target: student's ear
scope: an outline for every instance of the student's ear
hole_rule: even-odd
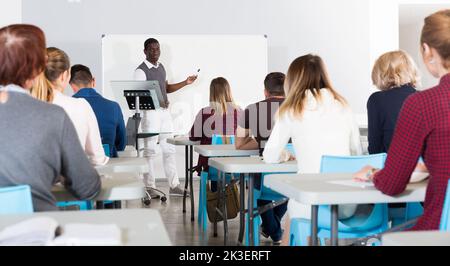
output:
[[[95,77],[93,77],[92,84],[92,88],[96,88],[96,81]]]
[[[266,99],[270,97],[270,93],[266,90],[268,89],[264,89],[264,94]]]

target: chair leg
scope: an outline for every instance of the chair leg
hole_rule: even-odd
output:
[[[260,233],[259,233],[261,221],[261,217],[259,214],[254,220],[254,229],[253,227],[254,233],[253,232],[254,240],[254,246],[259,246],[260,242]]]
[[[290,245],[293,246],[308,246],[309,244],[308,238],[311,236],[311,228],[310,223],[304,220],[296,218],[292,219],[291,218],[290,231]]]
[[[208,223],[207,216],[207,197],[206,193],[207,193],[206,189],[208,180],[208,173],[204,172],[201,173],[199,200],[198,220],[199,224],[202,228],[202,229],[205,233],[207,230]]]
[[[203,201],[203,173],[201,173],[200,178],[199,193],[199,197],[198,214],[198,223],[200,227],[202,225],[203,211],[202,207]]]

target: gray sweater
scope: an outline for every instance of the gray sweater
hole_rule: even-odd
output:
[[[101,189],[101,183],[98,173],[90,164],[80,144],[74,126],[63,109],[57,106],[39,101],[24,93],[9,91],[6,103],[0,103],[0,187],[12,186],[24,184],[30,185],[32,190],[33,206],[35,211],[48,211],[57,210],[56,201],[51,192],[52,187],[63,175],[65,187],[77,198],[85,200],[94,198]]]

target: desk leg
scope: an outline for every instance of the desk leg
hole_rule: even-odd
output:
[[[240,186],[239,190],[240,196],[240,225],[238,241],[238,245],[242,245],[243,243],[244,234],[245,228],[245,178],[244,174],[240,174],[239,180]]]
[[[317,246],[318,244],[318,207],[320,206],[314,205],[312,206],[311,207],[311,226],[310,245],[313,246]]]
[[[220,172],[222,173],[218,175],[222,177],[221,181],[222,183],[222,202],[223,200],[222,209],[223,218],[224,228],[224,246],[227,246],[228,231],[227,214],[227,199],[226,182],[226,175],[224,172]]]
[[[254,234],[253,230],[254,226],[254,208],[253,204],[254,198],[254,189],[253,191],[254,185],[254,180],[252,175],[249,175],[248,195],[248,210],[249,224],[248,228],[249,232],[249,244],[250,246],[254,246],[254,238],[253,234]]]
[[[331,245],[334,246],[338,246],[338,205],[332,205],[331,208]]]
[[[193,181],[193,170],[192,172],[193,166],[193,147],[191,144],[189,147],[190,152],[189,150],[190,155],[189,158],[190,163],[188,172],[189,172],[190,193],[191,207],[191,221],[194,222],[195,220],[195,214],[194,216],[195,210],[194,192]]]
[[[188,150],[188,146],[185,146],[185,188],[183,198],[183,213],[186,213],[186,204],[187,190],[189,182],[189,176],[188,174],[189,170],[189,166],[188,162],[189,160],[188,156],[189,156]]]
[[[113,202],[114,208],[115,209],[121,209],[122,207],[122,202],[120,201],[115,201]]]

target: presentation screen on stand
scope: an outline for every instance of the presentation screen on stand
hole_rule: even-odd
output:
[[[160,61],[166,69],[168,84],[183,82],[189,75],[199,75],[195,83],[168,95],[170,103],[169,108],[173,118],[175,130],[174,135],[182,135],[188,132],[198,111],[209,104],[209,88],[212,78],[223,77],[229,81],[234,99],[241,108],[245,108],[249,104],[264,99],[264,81],[268,68],[267,38],[263,35],[105,35],[102,39],[103,81],[102,93],[107,98],[121,102],[116,97],[111,88],[111,81],[119,81],[133,80],[135,69],[145,60],[144,49],[144,41],[151,37],[156,39],[160,42],[161,52]],[[125,106],[121,106],[125,120],[134,114]]]

